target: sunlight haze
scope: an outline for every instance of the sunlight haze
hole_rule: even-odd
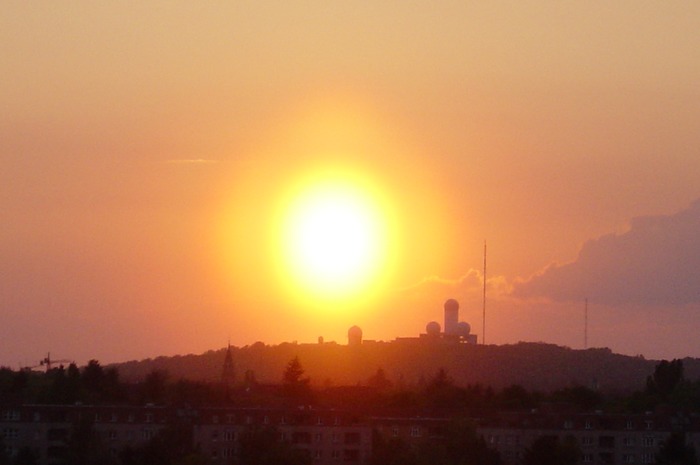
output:
[[[487,304],[488,343],[542,341],[583,348],[583,300],[589,298],[589,346],[652,358],[699,356],[700,281],[695,271],[700,265],[700,130],[700,3],[683,1],[555,2],[551,1],[309,2],[4,2],[0,8],[0,330],[0,366],[32,365],[47,352],[82,363],[94,358],[104,362],[201,352],[231,344],[331,341],[346,343],[348,327],[358,324],[367,339],[386,340],[423,333],[427,321],[440,320],[445,299],[458,299],[462,318],[481,339],[483,243],[488,243]],[[332,184],[310,182],[315,175],[331,171]],[[329,214],[333,225],[315,235]],[[322,243],[328,235],[338,236],[334,244]]]

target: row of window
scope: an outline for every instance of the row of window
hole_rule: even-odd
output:
[[[625,424],[625,430],[632,430],[636,429],[636,423],[632,420],[627,420]],[[593,420],[586,420],[584,424],[584,429],[591,430],[595,428]],[[575,423],[571,420],[565,420],[564,423],[564,429],[574,429]],[[646,431],[647,430],[653,430],[654,426],[654,422],[651,420],[644,421]]]
[[[318,443],[323,442],[324,438],[324,433],[318,432],[314,433],[302,431],[296,431],[291,434],[291,440],[292,444],[311,444],[313,436],[313,442]],[[359,444],[361,441],[361,434],[358,432],[346,432],[342,434],[337,432],[331,432],[330,437],[332,443],[339,443],[342,439],[344,444]],[[223,432],[217,431],[211,431],[211,441],[215,442],[220,439],[224,442],[233,442],[237,440],[240,433],[232,430],[224,430]],[[286,432],[280,432],[280,440],[285,441],[289,439]],[[246,432],[241,433],[246,435]]]
[[[643,453],[638,457],[634,454],[623,454],[622,459],[622,463],[629,464],[639,463],[644,464],[651,464],[655,463],[655,455],[652,453]],[[588,453],[584,453],[582,456],[582,463],[594,463],[595,459],[594,454]],[[600,454],[599,458],[602,463],[613,463],[613,458],[611,454]]]
[[[235,414],[231,414],[221,415],[215,414],[211,416],[211,423],[216,424],[222,423],[225,418],[225,422],[231,424],[236,423],[237,418]],[[316,419],[315,424],[321,426],[325,424],[331,424],[335,426],[341,425],[341,418],[337,416],[333,418],[332,422],[328,422],[323,417],[319,416]],[[252,424],[255,422],[255,418],[250,415],[245,415],[242,419],[244,424]],[[264,415],[262,418],[262,423],[266,425],[273,423],[273,419],[268,415]],[[288,417],[283,415],[279,419],[278,424],[284,425],[288,424]]]
[[[0,417],[3,421],[12,422],[16,422],[21,420],[21,415],[19,410],[5,410]],[[118,422],[120,418],[119,414],[113,412],[108,415],[103,416],[101,413],[94,413],[94,421],[97,423],[109,419],[108,421],[114,423]],[[146,413],[141,417],[145,423],[152,423],[155,421],[155,417],[153,413]],[[48,419],[48,421],[63,422],[68,421],[68,417],[64,412],[55,419]],[[137,415],[134,413],[129,413],[126,417],[127,422],[132,423],[137,421]],[[41,414],[38,412],[34,412],[32,418],[34,422],[42,422]],[[82,413],[78,412],[78,417],[79,419]],[[164,422],[164,418],[160,420]]]
[[[586,447],[592,447],[596,445],[601,448],[615,448],[615,436],[598,436],[596,442],[596,437],[592,436],[584,436],[579,438],[580,445]],[[516,435],[507,435],[502,438],[504,439],[503,444],[513,446],[520,445],[520,437]],[[644,447],[655,447],[657,441],[654,436],[645,436],[641,438],[641,445]],[[630,447],[636,446],[637,442],[635,437],[623,437],[622,442],[623,446]],[[493,445],[502,444],[501,440],[501,436],[492,434],[487,437],[487,442]]]
[[[357,462],[360,458],[360,451],[357,449],[345,449],[341,450],[335,449],[329,452],[330,458],[334,460],[342,460],[345,462]],[[227,459],[235,457],[236,452],[234,448],[222,448],[221,450],[215,449],[211,451],[211,458],[214,460],[223,459]],[[314,460],[320,460],[324,458],[324,450],[315,450],[310,452],[311,456]]]

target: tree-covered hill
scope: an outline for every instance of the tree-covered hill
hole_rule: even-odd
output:
[[[381,367],[392,384],[409,386],[418,385],[430,378],[442,367],[458,385],[480,384],[500,388],[515,384],[534,390],[549,391],[576,385],[581,385],[611,391],[638,389],[653,371],[657,361],[611,353],[609,349],[577,350],[545,343],[521,343],[509,345],[473,345],[413,340],[414,341],[371,342],[356,346],[339,345],[335,343],[314,344],[283,343],[278,345],[266,345],[260,342],[244,347],[231,347],[237,380],[242,381],[247,373],[261,383],[280,383],[286,364],[294,357],[298,356],[314,386],[364,385]],[[155,370],[167,372],[171,377],[207,381],[220,380],[226,352],[226,348],[197,355],[187,355],[132,361],[116,365],[123,380],[139,381]],[[684,359],[686,378],[693,380],[700,378],[700,359]]]

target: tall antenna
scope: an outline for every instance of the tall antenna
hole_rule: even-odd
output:
[[[584,349],[588,349],[588,298],[585,298],[584,319]]]
[[[484,252],[483,275],[483,307],[482,309],[483,313],[482,318],[482,344],[485,345],[486,343],[486,250],[487,252],[486,245],[486,240],[484,240]]]

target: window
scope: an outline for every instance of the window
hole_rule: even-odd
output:
[[[653,436],[647,436],[642,438],[642,446],[645,447],[654,447],[655,441]]]
[[[314,440],[318,443],[322,442],[323,438],[323,434],[321,433],[315,433]]]
[[[623,454],[623,463],[635,463],[635,455],[633,454]]]
[[[152,413],[148,413],[145,415],[146,423],[152,423],[153,421],[153,415]]]
[[[322,451],[320,450],[316,450],[315,449],[313,458],[316,460],[320,460],[322,457]]]
[[[585,463],[592,463],[593,461],[593,454],[587,453],[586,453],[582,455],[582,462]]]
[[[589,436],[585,436],[581,438],[581,445],[584,446],[591,446],[594,444],[593,437]]]
[[[585,422],[585,426],[584,426],[586,430],[591,430],[593,428],[592,423],[590,420],[586,420]]]
[[[219,416],[217,415],[213,415],[212,418],[212,423],[217,424],[219,423]]]
[[[641,456],[641,463],[646,464],[651,464],[655,462],[655,454],[651,453],[643,453]]]
[[[297,431],[292,433],[292,444],[310,444],[311,442],[311,435],[309,432],[301,431]]]
[[[133,413],[132,413],[128,415],[128,422],[133,423],[135,419],[135,417]]]
[[[500,441],[500,439],[498,435],[490,435],[489,438],[489,443],[492,444],[498,444]]]
[[[569,420],[566,420],[564,423],[564,429],[572,429],[573,427],[573,421]]]
[[[267,425],[268,423],[269,425],[269,416],[265,415],[263,418],[263,423]]]
[[[360,444],[360,433],[358,432],[346,432],[345,434],[344,443],[347,444]]]
[[[634,422],[631,420],[627,420],[626,423],[626,428],[627,430],[631,430],[634,429]]]
[[[615,437],[613,436],[600,436],[599,439],[599,447],[604,448],[614,448],[615,446]]]
[[[413,426],[411,429],[411,437],[421,437],[422,434],[420,426]]]
[[[110,421],[114,423],[118,421],[118,415],[116,413],[112,413],[110,417]]]
[[[357,462],[359,459],[359,450],[355,449],[345,449],[343,452],[343,461],[350,462]]]
[[[9,440],[17,439],[19,436],[19,430],[15,428],[5,428],[3,431],[3,438]]]
[[[236,440],[235,432],[231,430],[226,430],[223,435],[223,440],[227,442],[231,442]]]
[[[94,417],[94,420],[96,423],[101,421],[101,417],[99,413],[96,413]]]
[[[340,442],[339,441],[339,434],[334,432],[333,432],[331,437],[331,441],[334,443]]]
[[[340,425],[340,419],[339,417],[335,417],[334,420],[334,425]]]
[[[226,448],[222,449],[222,457],[225,458],[233,458],[234,456],[234,449],[232,448]]]
[[[19,421],[20,419],[20,412],[17,410],[8,410],[3,413],[3,420],[8,421]]]
[[[230,423],[234,423],[235,419],[235,416],[232,414],[227,414],[227,422]]]
[[[142,430],[142,439],[147,440],[149,440],[153,438],[154,436],[154,431],[151,429],[147,428]]]
[[[631,437],[624,437],[623,440],[623,445],[628,447],[636,445],[635,444],[635,438]]]
[[[339,460],[341,456],[341,454],[339,450],[333,450],[331,453],[331,458],[335,460]]]
[[[394,437],[398,437],[399,435],[399,428],[397,426],[393,426],[395,427],[392,427],[392,436]]]
[[[653,421],[649,420],[648,419],[645,423],[646,425],[646,429],[648,430],[652,430],[653,428]]]
[[[110,430],[108,434],[109,439],[112,440],[116,440],[117,438],[117,431],[113,430]]]
[[[218,440],[219,432],[215,430],[216,431],[212,431],[211,436],[211,440],[215,442]]]
[[[322,417],[318,416],[320,417],[317,417],[317,421],[316,424],[319,425],[323,425],[323,421]]]

